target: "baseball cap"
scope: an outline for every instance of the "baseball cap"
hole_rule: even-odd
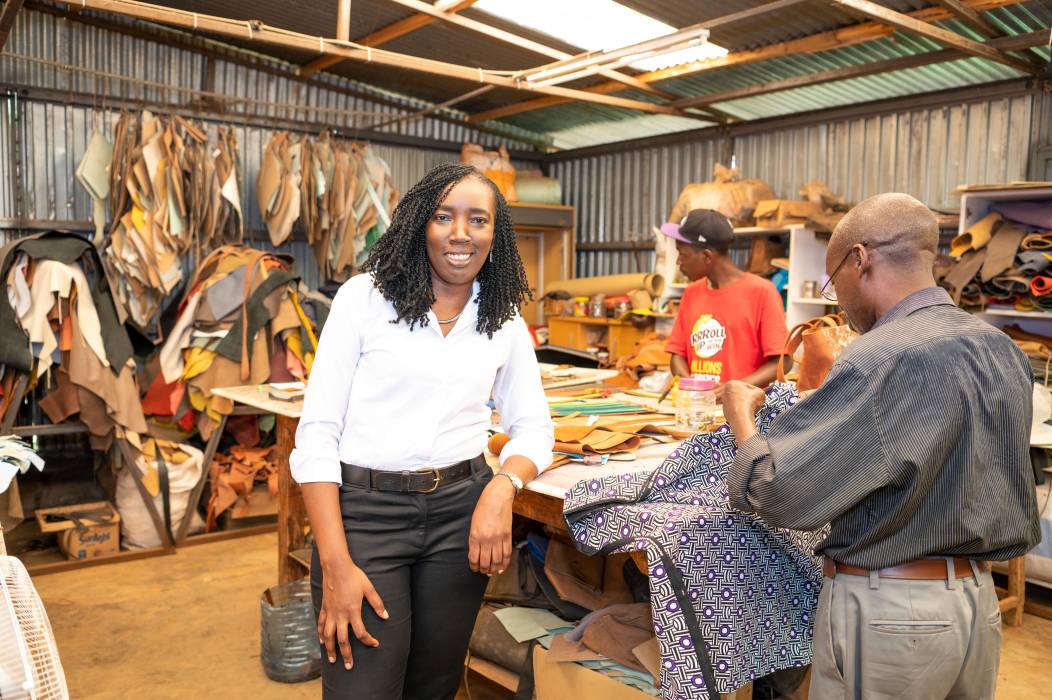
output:
[[[729,248],[734,238],[733,228],[727,218],[722,214],[716,211],[708,209],[696,209],[690,211],[678,224],[672,223],[663,224],[660,229],[661,233],[675,240],[696,246],[723,249]]]

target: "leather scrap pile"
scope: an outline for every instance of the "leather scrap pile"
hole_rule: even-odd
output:
[[[121,322],[97,250],[91,242],[74,234],[48,232],[17,239],[0,250],[0,274],[6,283],[6,293],[0,296],[0,365],[2,369],[0,417],[20,408],[14,404],[16,380],[27,375],[26,391],[38,391],[39,405],[54,424],[76,415],[88,427],[92,449],[107,451],[115,435],[147,431],[140,403],[131,342]]]
[[[228,454],[216,454],[210,468],[212,490],[208,505],[206,527],[209,532],[216,530],[218,516],[228,509],[239,504],[242,512],[246,512],[249,506],[254,486],[258,484],[265,484],[272,499],[278,496],[278,477],[277,464],[274,457],[274,447],[247,447],[236,445],[230,448]]]
[[[1009,324],[1002,329],[1027,356],[1031,363],[1035,378],[1035,382],[1049,387],[1052,379],[1052,337],[1047,336],[1027,331],[1017,324]]]
[[[992,204],[989,212],[952,241],[950,254],[956,261],[941,259],[936,262],[935,270],[936,280],[949,291],[955,302],[964,307],[1008,306],[1020,311],[1052,311],[1052,204],[1046,202],[1013,201]]]
[[[276,132],[266,146],[257,182],[258,204],[272,243],[276,247],[287,241],[297,220],[301,220],[325,280],[345,281],[365,261],[369,248],[387,229],[390,223],[390,215],[399,197],[388,166],[366,143],[335,140],[325,131],[315,140],[305,137],[297,140],[286,132]]]
[[[212,394],[213,388],[306,379],[317,347],[317,339],[328,313],[329,299],[306,290],[292,270],[290,257],[239,246],[223,246],[206,257],[200,264],[178,309],[178,318],[158,356],[157,366],[148,369],[155,373],[143,401],[143,411],[163,422],[175,423],[183,432],[190,433],[196,428],[203,438],[208,440],[222,416],[231,415],[234,402]]]
[[[110,166],[109,200],[112,225],[103,249],[106,263],[114,274],[117,295],[132,324],[156,343],[163,341],[158,317],[185,277],[187,255],[193,251],[195,257],[224,243],[240,243],[244,234],[239,191],[238,148],[233,130],[220,127],[213,145],[203,129],[177,116],[166,120],[145,111],[138,115],[123,113],[117,122]],[[102,150],[101,146],[85,155],[93,155]]]

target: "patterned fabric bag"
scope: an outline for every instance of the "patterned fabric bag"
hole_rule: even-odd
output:
[[[813,552],[826,532],[802,532],[770,527],[756,516],[730,509],[725,475],[736,453],[736,442],[727,425],[713,433],[692,435],[654,471],[605,477],[579,482],[566,495],[564,516],[577,548],[591,555],[640,550],[647,551],[654,623],[661,650],[661,686],[664,699],[675,700],[727,694],[755,679],[781,669],[806,665],[811,661],[814,611],[822,584],[821,561]],[[779,384],[770,387],[767,400],[757,417],[757,428],[764,435],[775,417],[799,400],[793,385]]]

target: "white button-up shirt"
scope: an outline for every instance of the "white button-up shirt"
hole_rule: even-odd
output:
[[[516,454],[530,459],[541,472],[552,460],[553,427],[529,330],[520,316],[509,321],[490,338],[476,331],[478,285],[450,333],[444,338],[433,312],[429,312],[430,325],[410,330],[407,322],[393,323],[397,312],[375,287],[371,276],[363,273],[346,282],[335,296],[311,371],[289,467],[296,482],[342,482],[341,462],[380,470],[412,470],[448,466],[484,453],[491,421],[490,397],[494,399],[504,430],[511,439],[501,452],[501,462]]]

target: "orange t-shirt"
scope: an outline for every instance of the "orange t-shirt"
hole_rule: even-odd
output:
[[[667,352],[686,357],[692,374],[715,378],[722,382],[743,378],[762,366],[768,358],[781,355],[788,333],[782,299],[772,282],[751,273],[745,273],[731,285],[716,289],[710,288],[705,278],[691,284],[685,289],[674,327],[666,347]]]

